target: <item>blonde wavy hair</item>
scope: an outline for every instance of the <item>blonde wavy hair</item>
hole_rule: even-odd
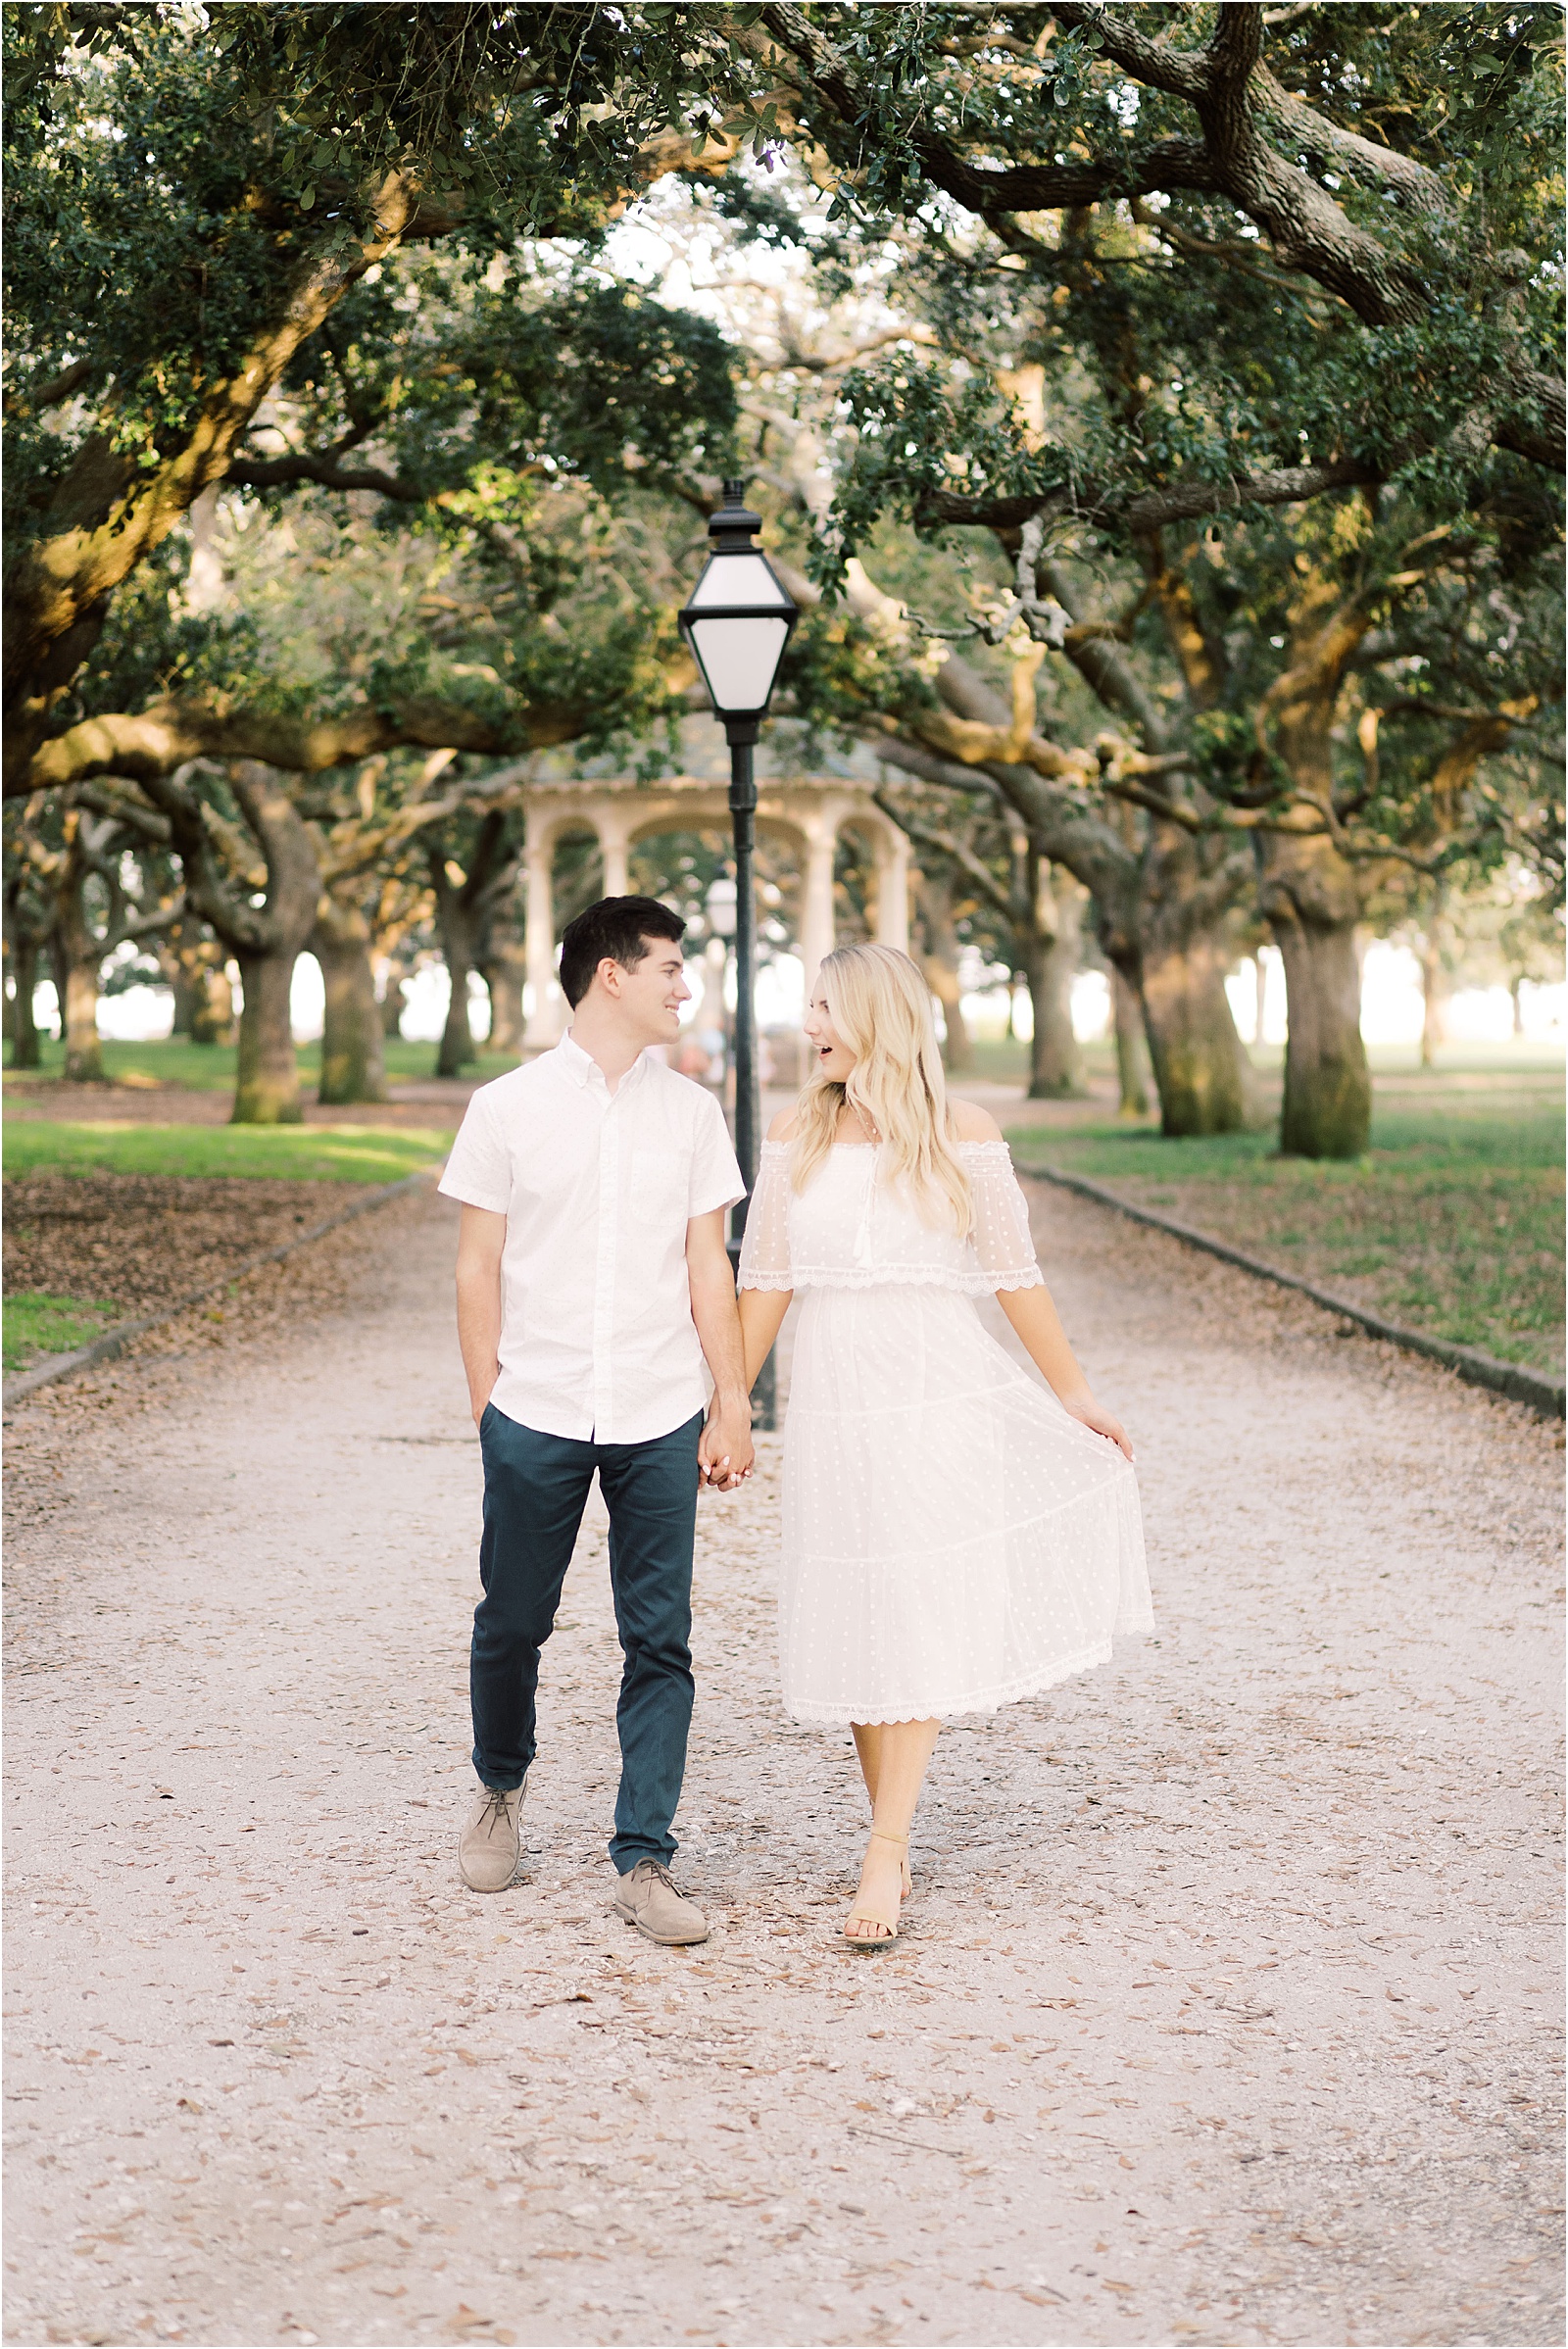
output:
[[[833,1147],[842,1110],[847,1103],[858,1110],[882,1145],[882,1179],[904,1187],[923,1222],[952,1225],[965,1239],[974,1224],[970,1185],[956,1147],[926,980],[909,955],[879,944],[849,944],[830,953],[821,963],[818,983],[840,1041],[856,1055],[856,1064],[843,1084],[818,1073],[800,1095],[791,1159],[792,1188],[804,1192]]]

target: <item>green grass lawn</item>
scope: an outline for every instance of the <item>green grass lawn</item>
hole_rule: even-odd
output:
[[[42,1356],[73,1351],[99,1335],[102,1329],[122,1316],[122,1308],[112,1303],[30,1293],[14,1294],[5,1298],[3,1314],[3,1366],[8,1374]]]
[[[95,1122],[17,1121],[7,1124],[3,1144],[4,1174],[15,1177],[39,1170],[186,1177],[259,1177],[380,1185],[439,1162],[453,1139],[448,1131],[363,1126],[214,1127]]]
[[[193,1090],[231,1092],[235,1081],[236,1053],[234,1047],[198,1047],[183,1038],[161,1042],[127,1043],[104,1040],[103,1051],[106,1075],[119,1082],[142,1080]],[[387,1076],[394,1082],[428,1079],[434,1075],[437,1051],[435,1043],[408,1043],[398,1038],[386,1046]],[[465,1075],[485,1080],[503,1074],[516,1064],[514,1055],[481,1052]],[[318,1040],[297,1048],[302,1086],[313,1094],[319,1077],[320,1048]],[[39,1072],[16,1072],[17,1078],[60,1076],[63,1068],[63,1047],[45,1039]]]
[[[1561,1085],[1544,1074],[1498,1070],[1408,1075],[1378,1083],[1370,1151],[1360,1162],[1337,1163],[1280,1159],[1269,1133],[1168,1142],[1150,1129],[1095,1120],[1064,1129],[1021,1128],[1009,1135],[1019,1166],[1044,1162],[1104,1183],[1137,1203],[1152,1206],[1303,1277],[1315,1279],[1396,1321],[1561,1376],[1563,1361],[1563,1156]]]

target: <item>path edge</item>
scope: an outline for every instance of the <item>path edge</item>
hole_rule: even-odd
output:
[[[152,1313],[120,1322],[81,1348],[48,1357],[5,1383],[0,1392],[0,1405],[7,1409],[43,1387],[120,1354],[131,1341],[171,1320],[267,1264],[282,1260],[342,1225],[435,1178],[440,1169],[433,1166],[381,1186],[277,1247],[254,1254]]]
[[[1042,1164],[1018,1166],[1020,1176],[1056,1185],[1106,1206],[1136,1222],[1154,1228],[1253,1276],[1302,1295],[1325,1309],[1348,1320],[1373,1337],[1435,1360],[1470,1383],[1523,1403],[1545,1416],[1568,1417],[1568,1393],[1563,1385],[1522,1367],[1497,1360],[1478,1349],[1433,1337],[1391,1322],[1352,1301],[1156,1211],[1132,1203],[1102,1184]]]

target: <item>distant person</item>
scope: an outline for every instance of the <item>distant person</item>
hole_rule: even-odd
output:
[[[704,1941],[708,1923],[669,1876],[694,1693],[689,1639],[695,1512],[700,1483],[732,1492],[752,1471],[751,1410],[723,1214],[745,1192],[717,1101],[649,1052],[677,1040],[684,984],[681,919],[657,901],[628,895],[596,902],[564,930],[560,980],[574,1017],[555,1050],[480,1088],[471,1099],[440,1187],[464,1203],[457,1268],[459,1333],[484,1465],[484,1515],[470,1662],[473,1760],[481,1787],[460,1840],[461,1877],[474,1890],[501,1891],[518,1867],[523,1790],[535,1751],[535,1701],[541,1648],[550,1635],[595,1470],[610,1517],[610,1571],[624,1664],[617,1713],[622,1768],[610,1850],[618,1879],[613,1907],[653,1940],[678,1945]],[[705,1420],[703,1357],[715,1385]]]
[[[767,1358],[795,1289],[804,1292],[785,1430],[780,1638],[784,1705],[800,1721],[852,1726],[873,1821],[846,1938],[865,1949],[896,1939],[912,1817],[943,1718],[990,1712],[1110,1657],[1112,1634],[1153,1628],[1132,1450],[1120,1422],[1096,1400],[1071,1351],[1035,1259],[1026,1207],[996,1123],[978,1107],[947,1103],[927,983],[909,956],[884,946],[850,945],[824,957],[804,1028],[817,1064],[794,1109],[773,1120],[747,1224],[739,1276],[749,1380]],[[1042,1387],[983,1329],[972,1299],[992,1292],[1049,1386]]]

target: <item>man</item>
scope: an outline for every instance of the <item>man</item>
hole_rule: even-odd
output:
[[[471,1099],[440,1188],[464,1203],[457,1268],[459,1333],[485,1470],[481,1584],[469,1657],[474,1764],[482,1787],[460,1842],[460,1874],[474,1890],[503,1890],[516,1872],[524,1783],[534,1755],[537,1674],[596,1469],[609,1513],[612,1585],[624,1666],[616,1716],[623,1767],[610,1850],[619,1881],[613,1906],[654,1941],[683,1945],[707,1939],[707,1920],[668,1875],[694,1692],[688,1633],[698,1484],[733,1491],[753,1468],[750,1400],[723,1215],[745,1191],[717,1101],[648,1053],[677,1037],[684,985],[681,919],[657,901],[631,896],[600,900],[565,928],[560,979],[574,1017],[556,1050],[479,1089]],[[714,1380],[705,1422],[701,1359]]]

